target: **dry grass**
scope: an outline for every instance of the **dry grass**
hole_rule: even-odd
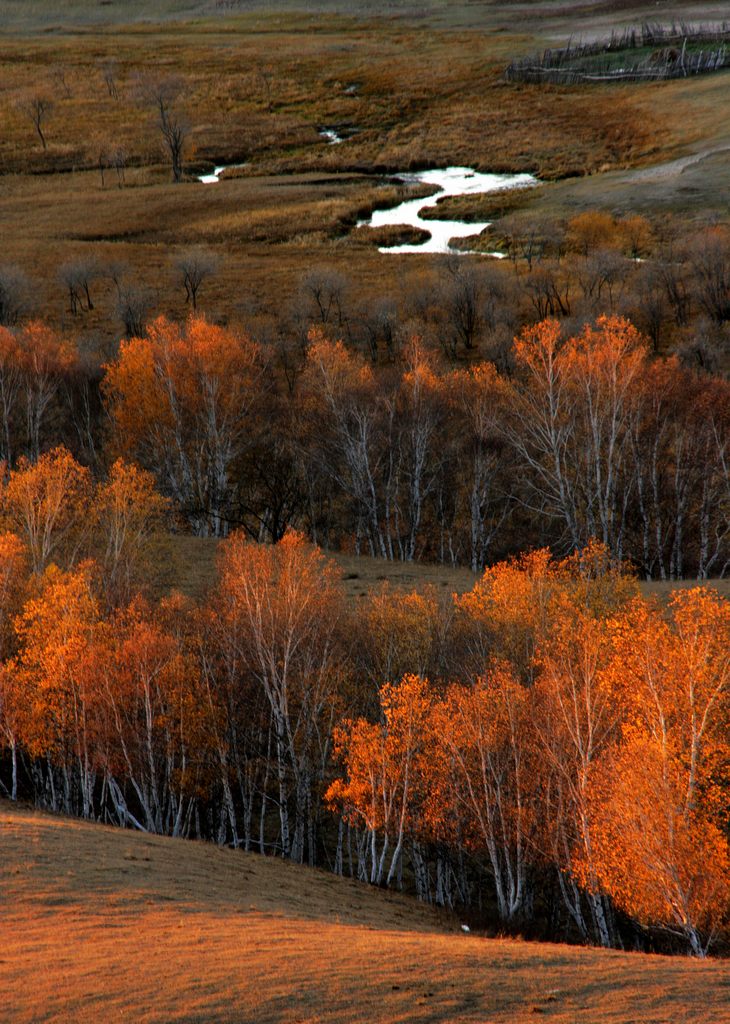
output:
[[[545,188],[541,187],[503,190],[492,193],[444,197],[437,201],[434,206],[425,208],[419,215],[424,219],[454,219],[470,222],[494,221],[530,207]]]
[[[385,582],[398,589],[412,590],[431,585],[445,593],[461,593],[472,588],[477,577],[467,568],[452,569],[444,566],[387,561],[380,559],[327,552],[341,570],[341,578],[348,596],[354,599],[364,596]],[[215,581],[217,541],[211,538],[200,538],[188,536],[172,537],[172,552],[168,582],[193,598],[201,597]]]
[[[60,1022],[252,1022],[259,1024],[325,1024],[422,1022],[527,1024],[540,1014],[556,1024],[709,1024],[730,1022],[730,965],[462,935],[455,920],[410,900],[321,872],[202,844],[137,834],[41,814],[0,802],[0,927],[4,939],[0,962],[1,1020],[15,1023]]]
[[[463,593],[473,588],[478,577],[467,568],[456,568],[435,564],[389,562],[382,559],[327,552],[341,570],[342,581],[349,598],[356,599],[363,597],[386,582],[391,586],[405,591],[418,590],[431,585],[444,594]],[[184,536],[172,537],[170,567],[167,582],[193,598],[201,597],[215,581],[217,540]],[[676,589],[697,586],[697,580],[640,582],[641,590],[646,595],[654,595],[664,601]],[[710,580],[710,584],[723,596],[730,599],[730,579]]]
[[[56,273],[60,263],[91,254],[104,263],[126,263],[154,289],[154,309],[178,316],[186,311],[169,266],[180,250],[196,242],[212,247],[221,258],[221,270],[202,292],[202,306],[214,319],[244,318],[251,304],[277,309],[296,293],[298,280],[315,263],[344,263],[363,297],[392,290],[393,275],[433,264],[428,256],[381,256],[371,241],[349,233],[358,216],[393,197],[393,188],[377,177],[379,172],[457,163],[494,171],[532,171],[549,178],[579,175],[536,191],[529,204],[547,204],[559,212],[582,204],[600,205],[630,168],[671,157],[724,135],[727,119],[727,76],[647,87],[610,86],[593,89],[536,88],[504,83],[500,75],[508,59],[565,32],[586,12],[553,3],[529,5],[530,19],[516,20],[513,5],[491,4],[458,33],[445,24],[434,3],[424,20],[236,12],[212,18],[212,4],[171,2],[159,8],[160,19],[193,10],[201,19],[150,24],[135,20],[142,8],[130,5],[128,26],[53,29],[55,8],[45,6],[46,17],[15,19],[20,29],[4,38],[0,64],[0,182],[0,226],[3,238],[2,261],[17,263],[40,282],[38,305],[50,318],[88,336],[118,334],[112,285],[100,284],[97,311],[71,319]],[[150,69],[182,80],[191,126],[190,173],[223,162],[248,162],[245,169],[216,185],[170,184],[150,110],[140,104],[136,75]],[[30,90],[53,93],[56,105],[47,123],[48,148],[45,152],[15,102]],[[102,187],[95,165],[100,147],[122,143],[130,155],[126,188]],[[348,126],[359,130],[342,145],[330,146],[317,133],[320,125]],[[116,59],[120,99],[109,98],[99,68],[111,55]],[[489,200],[464,201],[475,218],[508,212]],[[91,5],[78,2],[63,8],[70,22],[99,14]],[[695,204],[718,205],[717,181],[710,175]],[[271,110],[260,74],[262,67],[270,74]],[[632,203],[644,202],[654,189],[637,188]],[[56,75],[62,69],[69,94]],[[112,5],[105,23],[121,9]],[[624,7],[615,18],[632,17]],[[627,185],[619,198],[634,195]]]

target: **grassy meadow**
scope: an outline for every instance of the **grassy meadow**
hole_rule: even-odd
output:
[[[319,871],[200,843],[132,833],[34,812],[0,801],[0,922],[4,945],[0,961],[1,1019],[16,1023],[115,1020],[138,1024],[212,1022],[353,1024],[366,1018],[376,1024],[411,1022],[526,1024],[540,1018],[559,1024],[616,1024],[628,1021],[726,1024],[730,1020],[728,964],[618,952],[608,952],[461,933],[459,920],[409,899]]]

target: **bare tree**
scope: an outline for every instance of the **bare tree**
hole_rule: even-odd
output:
[[[17,267],[3,264],[0,268],[0,326],[13,326],[31,311],[31,283],[25,274]]]
[[[45,122],[53,109],[53,101],[46,95],[38,93],[27,96],[18,102],[18,108],[32,123],[44,149],[47,150],[47,143],[43,128]]]
[[[504,239],[509,257],[515,265],[520,258],[527,263],[528,270],[532,270],[534,262],[540,262],[550,254],[560,257],[563,251],[565,231],[562,225],[551,218],[534,216],[528,218],[518,215],[511,215],[500,220],[497,227]]]
[[[571,280],[568,275],[561,275],[556,267],[551,267],[546,264],[542,264],[527,275],[521,281],[522,287],[532,306],[537,320],[542,320],[548,317],[565,317],[571,314],[570,288]]]
[[[690,319],[692,303],[692,296],[689,277],[684,266],[678,259],[672,248],[668,246],[656,264],[657,271],[663,286],[677,326],[682,327],[687,326]]]
[[[68,292],[70,312],[74,315],[84,311],[90,311],[94,309],[90,288],[92,283],[99,275],[99,268],[96,260],[91,257],[78,259],[63,265],[59,271],[59,279]]]
[[[179,79],[170,77],[163,79],[143,80],[141,88],[143,100],[154,108],[156,113],[156,122],[165,149],[170,159],[173,177],[176,183],[181,181],[183,176],[183,159],[185,146],[190,130],[189,121],[179,110],[178,104],[183,87]]]
[[[347,279],[335,269],[327,267],[315,267],[301,279],[300,291],[310,306],[312,320],[322,324],[331,324],[341,328],[346,325],[345,302],[348,285]]]
[[[136,284],[119,282],[116,309],[116,313],[123,325],[126,337],[141,337],[144,333],[146,321],[152,306],[152,298],[149,292]]]
[[[443,266],[442,301],[449,328],[454,340],[451,350],[454,354],[459,341],[468,350],[473,350],[484,323],[483,310],[483,288],[481,278],[475,268],[465,263],[463,257],[455,256],[446,259]]]
[[[66,68],[61,65],[56,65],[52,70],[51,77],[57,89],[66,99],[70,99],[72,95],[68,76]]]
[[[193,310],[197,310],[198,293],[205,279],[214,274],[218,266],[218,260],[215,254],[203,249],[195,248],[184,253],[175,260],[175,267],[181,278],[186,294],[186,302],[192,305]]]
[[[399,344],[399,334],[398,315],[396,303],[391,297],[383,296],[377,299],[364,302],[360,308],[357,321],[362,331],[363,339],[369,350],[372,361],[377,362],[380,349],[384,347],[389,360],[393,360]]]
[[[636,281],[636,293],[638,301],[633,316],[633,320],[650,340],[655,353],[659,353],[663,328],[668,312],[668,301],[666,292],[660,272],[651,263],[643,266]]]
[[[693,272],[698,303],[707,316],[717,325],[730,320],[730,234],[721,228],[710,228],[700,234],[690,245],[688,251],[689,262]]]
[[[150,290],[141,285],[136,281],[129,278],[130,270],[129,266],[121,262],[108,265],[105,272],[115,286],[117,297],[115,308],[116,315],[122,323],[126,337],[141,337],[144,333],[147,318],[154,304],[154,299]]]
[[[588,256],[579,258],[575,265],[575,273],[586,301],[594,312],[614,311],[616,302],[620,296],[631,265],[622,254],[613,249],[594,249]]]

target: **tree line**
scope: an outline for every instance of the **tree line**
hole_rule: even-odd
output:
[[[0,786],[10,798],[30,797],[38,806],[154,833],[203,839],[320,866],[375,884],[397,887],[459,912],[482,927],[638,949],[683,949],[701,957],[727,937],[730,884],[728,825],[730,605],[708,586],[676,591],[667,608],[641,597],[636,582],[598,541],[561,560],[542,549],[489,568],[469,593],[445,597],[432,588],[410,594],[384,587],[348,604],[335,566],[300,534],[288,531],[277,544],[259,544],[238,530],[220,545],[217,580],[198,604],[176,594],[152,601],[134,581],[144,578],[148,540],[163,504],[145,473],[117,462],[113,484],[93,487],[83,500],[114,528],[88,538],[83,560],[59,541],[55,561],[38,559],[32,511],[50,502],[50,481],[71,458],[58,452],[12,472],[3,494],[4,525],[18,528],[0,535]]]
[[[239,527],[254,539],[277,541],[292,527],[322,546],[396,560],[464,564],[477,571],[513,552],[546,545],[564,555],[596,537],[647,579],[723,576],[728,564],[729,511],[728,438],[730,387],[724,378],[684,366],[676,357],[659,357],[626,319],[602,317],[568,338],[555,319],[527,327],[514,339],[509,370],[484,360],[453,366],[417,337],[403,346],[399,358],[379,366],[320,328],[311,328],[303,344],[284,348],[255,340],[241,329],[219,327],[196,315],[181,325],[159,317],[142,335],[122,342],[103,365],[40,321],[0,330],[0,456],[11,471],[61,443],[91,477],[104,482],[118,457],[150,473],[160,494],[170,501],[170,526],[220,538]]]

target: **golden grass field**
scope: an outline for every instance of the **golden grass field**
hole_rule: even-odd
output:
[[[526,1024],[540,1018],[562,1024],[723,1024],[730,1021],[730,964],[507,940],[462,934],[457,919],[400,896],[314,870],[195,842],[143,835],[35,812],[0,801],[0,1020],[11,1024],[88,1022],[278,1024],[397,1024],[408,1021],[454,1024]]]

